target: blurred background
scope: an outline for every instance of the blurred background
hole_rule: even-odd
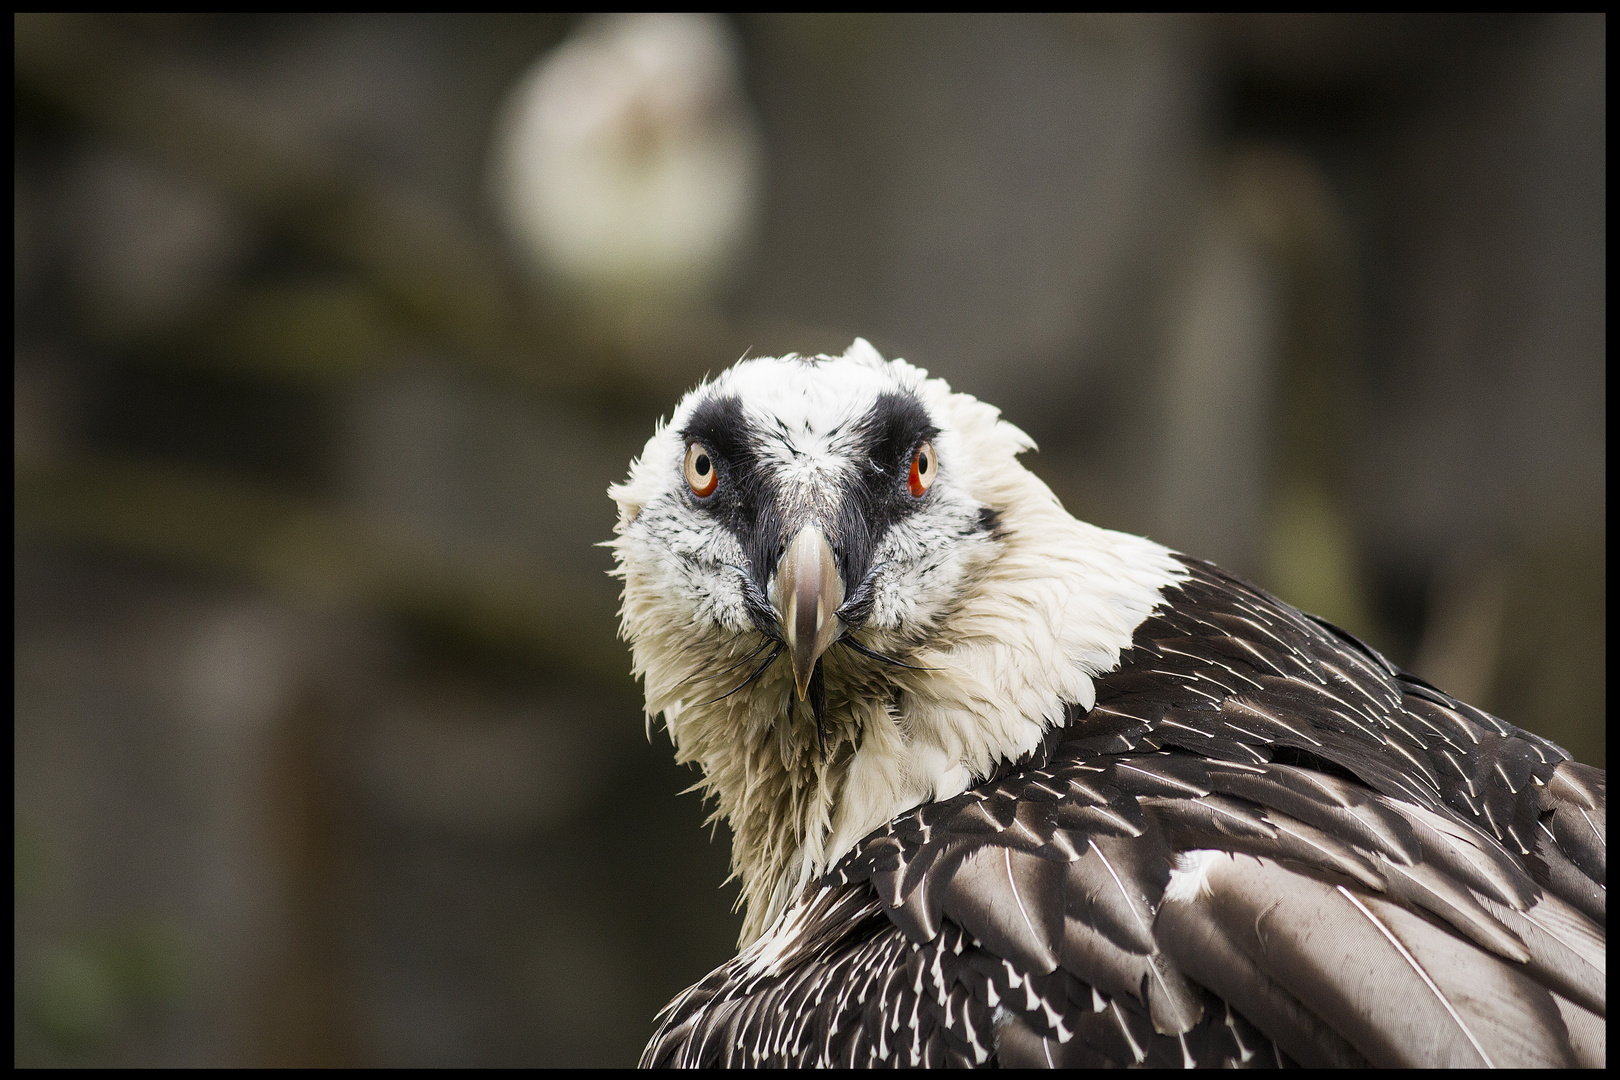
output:
[[[238,16],[14,17],[15,1061],[18,1065],[632,1065],[662,1004],[734,952],[726,830],[712,832],[661,730],[646,736],[603,548],[616,514],[605,494],[685,388],[745,353],[842,351],[857,333],[994,404],[1041,444],[1029,462],[1078,516],[1213,559],[1366,638],[1400,664],[1601,766],[1605,763],[1606,18],[1599,16],[896,17]]]

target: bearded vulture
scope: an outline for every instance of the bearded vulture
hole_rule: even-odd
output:
[[[732,865],[746,910],[740,953],[664,1008],[642,1065],[1604,1066],[1606,774],[1397,668],[1356,638],[1218,569],[1150,541],[1078,522],[1016,457],[1033,443],[993,408],[858,340],[844,355],[747,359],[688,394],[611,493],[620,511],[613,547],[623,585],[622,624],[651,719],[661,714],[681,762],[694,762],[733,837]]]

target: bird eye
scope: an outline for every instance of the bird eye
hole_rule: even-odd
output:
[[[718,475],[711,454],[701,443],[694,442],[689,445],[685,461],[685,478],[693,494],[699,497],[705,497],[713,493],[717,485]]]
[[[937,474],[937,460],[931,442],[924,442],[917,450],[911,463],[908,481],[908,486],[911,496],[919,498],[925,494],[932,484]]]

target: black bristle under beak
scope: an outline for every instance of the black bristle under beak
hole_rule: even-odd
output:
[[[820,757],[824,763],[827,758],[825,718],[826,710],[826,699],[823,663],[818,659],[807,688],[807,696],[816,724]]]

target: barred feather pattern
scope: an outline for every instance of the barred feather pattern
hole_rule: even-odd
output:
[[[1117,670],[1097,679],[1097,705],[1050,732],[1040,747],[959,796],[902,815],[866,837],[759,941],[666,1007],[642,1065],[1364,1066],[1603,1066],[1606,1062],[1606,777],[1557,748],[1399,671],[1356,639],[1202,562],[1183,559],[1190,573],[1138,629]]]

